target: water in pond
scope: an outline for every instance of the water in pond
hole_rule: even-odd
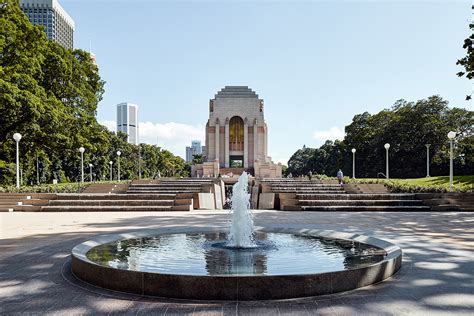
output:
[[[227,247],[229,237],[227,233],[219,232],[216,233],[180,233],[133,239],[123,240],[101,245],[91,249],[87,254],[88,259],[98,264],[120,269],[170,274],[191,275],[288,275],[320,273],[358,268],[381,261],[386,254],[382,249],[369,245],[344,240],[280,233],[254,232],[255,247],[238,249]]]

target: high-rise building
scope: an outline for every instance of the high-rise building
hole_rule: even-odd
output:
[[[120,131],[127,134],[128,136],[127,140],[129,143],[137,145],[139,142],[138,109],[138,105],[133,104],[125,102],[126,103],[121,103],[117,105],[117,132]]]
[[[193,154],[197,154],[201,155],[202,154],[202,150],[201,141],[197,140],[193,140],[191,144],[191,149],[192,147]]]
[[[202,155],[202,150],[201,141],[197,140],[193,140],[191,144],[191,147],[187,146],[186,149],[186,162],[190,162],[193,160],[193,156],[197,154]]]
[[[73,38],[75,27],[75,22],[70,16],[62,7],[57,0],[20,0],[20,6],[22,10],[27,16],[32,24],[44,26],[44,29],[49,39],[56,42],[69,49],[73,49]]]
[[[186,146],[186,162],[191,162],[193,157],[192,152],[192,150],[190,146]]]

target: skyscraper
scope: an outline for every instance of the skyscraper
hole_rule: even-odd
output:
[[[121,103],[117,105],[117,132],[121,131],[127,134],[128,136],[127,140],[129,143],[137,145],[139,142],[138,109],[138,105],[133,104],[125,102],[126,103]]]
[[[193,140],[191,144],[191,147],[187,146],[186,149],[186,162],[191,162],[193,158],[193,156],[197,154],[202,155],[202,150],[201,141],[197,140]]]
[[[20,6],[22,10],[27,16],[32,24],[44,26],[44,29],[49,39],[56,42],[69,49],[73,49],[73,34],[75,29],[75,25],[74,21],[66,11],[62,7],[57,0],[20,0]]]

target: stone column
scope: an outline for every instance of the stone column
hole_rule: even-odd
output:
[[[248,122],[247,118],[245,118],[244,123],[244,168],[248,168]]]
[[[253,129],[254,135],[254,155],[252,165],[253,167],[255,164],[255,160],[258,159],[258,122],[256,118],[254,121]]]
[[[216,119],[215,130],[215,160],[221,161],[220,160],[219,153],[220,147],[219,149],[220,141],[220,128],[219,119]]]
[[[229,119],[227,118],[225,122],[225,167],[228,168],[229,168],[230,164],[229,149]]]
[[[264,159],[266,160],[268,155],[268,151],[267,153],[268,147],[268,134],[267,125],[265,122],[264,127],[264,155],[265,155]]]

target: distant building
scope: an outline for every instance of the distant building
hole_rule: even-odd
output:
[[[186,146],[186,162],[191,162],[193,157],[192,154],[192,150],[190,146]]]
[[[193,140],[191,144],[191,147],[187,146],[186,149],[186,162],[191,162],[193,159],[193,155],[199,154],[197,155],[202,155],[202,150],[201,141],[197,140]]]
[[[138,145],[139,141],[138,110],[138,105],[134,104],[125,102],[126,103],[121,103],[117,105],[117,132],[121,131],[122,132],[128,135],[127,139],[128,143]]]
[[[57,0],[20,0],[20,6],[22,10],[27,16],[33,25],[39,25],[43,26],[48,38],[60,44],[67,49],[73,49],[73,40],[75,28],[75,22],[70,16],[62,7]]]

